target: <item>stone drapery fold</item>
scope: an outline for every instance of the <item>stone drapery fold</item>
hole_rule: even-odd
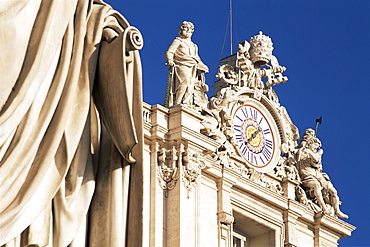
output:
[[[0,3],[0,49],[2,53],[0,60],[0,71],[2,75],[0,108],[0,247],[10,241],[19,242],[19,246],[30,244],[57,246],[84,246],[79,243],[97,246],[92,240],[86,241],[79,238],[77,233],[82,232],[88,213],[93,220],[98,212],[91,209],[91,200],[98,204],[99,196],[93,195],[97,184],[99,184],[97,172],[107,159],[102,159],[100,137],[104,132],[114,152],[115,162],[112,169],[126,174],[119,185],[112,183],[105,189],[114,193],[116,185],[120,187],[118,191],[126,191],[126,198],[121,198],[125,207],[115,211],[127,212],[128,194],[139,197],[135,200],[140,203],[140,193],[128,193],[129,176],[139,177],[135,182],[140,184],[140,171],[142,155],[139,149],[142,141],[141,121],[141,65],[138,51],[141,47],[130,43],[129,36],[136,31],[130,30],[130,25],[122,16],[102,1],[82,0],[51,1],[35,0],[7,2]],[[112,42],[102,40],[107,29],[118,35]],[[109,229],[108,236],[101,236],[101,239],[112,239],[116,234],[111,231],[119,229]],[[136,161],[128,174],[122,171]],[[115,246],[126,246],[124,237]],[[52,225],[52,234],[49,235],[48,223]],[[114,197],[110,197],[107,203],[113,203]],[[130,157],[135,144],[134,155]]]

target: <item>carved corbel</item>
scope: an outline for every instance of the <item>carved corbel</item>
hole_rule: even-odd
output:
[[[189,194],[193,188],[197,185],[199,175],[201,174],[201,170],[206,167],[205,163],[202,159],[202,157],[198,154],[192,154],[188,151],[186,150],[183,154],[182,159],[183,167],[182,165],[183,173],[183,181],[185,188],[188,192],[188,197],[189,199]]]
[[[178,165],[178,160],[177,151],[174,146],[171,150],[167,150],[163,148],[159,150],[157,155],[158,167],[158,178],[161,188],[168,191],[168,190],[172,190],[176,185],[178,178],[179,180]]]

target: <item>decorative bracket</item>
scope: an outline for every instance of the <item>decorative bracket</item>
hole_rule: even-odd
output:
[[[158,178],[160,185],[162,189],[166,190],[165,194],[166,198],[168,194],[168,190],[171,190],[175,188],[178,178],[179,180],[178,165],[178,161],[177,150],[173,146],[171,150],[166,150],[165,148],[159,149],[161,150],[157,153],[158,169]]]
[[[198,178],[201,173],[201,169],[202,169],[206,167],[205,163],[201,158],[199,154],[192,154],[188,151],[185,151],[182,158],[183,166],[182,165],[183,173],[183,180],[185,188],[188,192],[188,197],[189,199],[189,194],[193,188],[197,185]]]

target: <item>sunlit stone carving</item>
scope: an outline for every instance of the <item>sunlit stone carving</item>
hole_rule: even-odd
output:
[[[238,51],[236,55],[236,64],[235,68],[230,65],[226,64],[220,66],[218,73],[216,77],[226,84],[243,86],[258,90],[262,89],[265,87],[270,87],[285,82],[289,79],[281,74],[287,69],[283,66],[280,66],[276,57],[272,55],[273,45],[271,38],[265,35],[261,31],[259,34],[251,38],[249,43],[246,41],[241,42],[238,46]]]
[[[141,65],[138,51],[143,47],[143,40],[139,31],[130,25],[124,17],[102,1],[84,0],[56,1],[2,1],[0,11],[1,59],[7,63],[0,63],[2,91],[0,95],[0,188],[1,195],[0,210],[0,246],[84,246],[88,243],[92,246],[141,246],[143,219],[140,209],[143,201],[142,185],[139,181],[143,176],[141,168],[143,164]]]
[[[208,87],[205,83],[204,73],[208,72],[208,68],[201,60],[198,54],[198,46],[192,42],[191,38],[194,31],[194,24],[188,21],[184,21],[178,29],[179,35],[172,43],[165,54],[166,60],[169,67],[169,75],[165,103],[166,108],[174,105],[181,104],[191,106],[201,106],[208,101],[206,94],[208,91]]]
[[[303,187],[306,191],[308,199],[315,200],[320,207],[323,213],[328,215],[333,214],[336,216],[343,218],[349,218],[346,214],[342,213],[339,208],[340,202],[337,192],[332,183],[328,175],[322,171],[322,157],[323,151],[321,148],[321,142],[315,135],[315,131],[312,129],[307,129],[301,141],[300,147],[296,154],[297,156],[297,166]]]

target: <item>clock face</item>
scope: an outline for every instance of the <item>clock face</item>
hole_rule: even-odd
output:
[[[256,170],[265,171],[267,167],[273,159],[276,154],[275,153],[276,145],[274,135],[274,130],[266,117],[267,115],[253,105],[246,104],[239,107],[236,111],[233,119],[234,127],[234,135],[237,145],[237,147],[240,153],[250,166],[254,167]]]

